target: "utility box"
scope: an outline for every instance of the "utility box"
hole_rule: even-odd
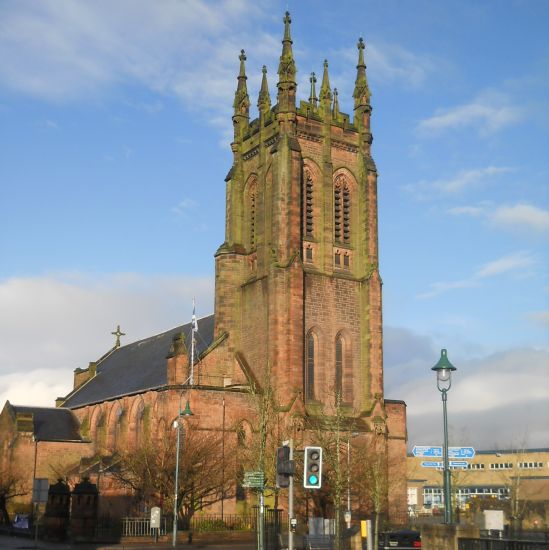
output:
[[[481,530],[492,531],[504,531],[504,514],[503,510],[483,510],[477,517],[477,525]]]

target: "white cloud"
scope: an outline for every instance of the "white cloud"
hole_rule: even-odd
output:
[[[488,167],[463,171],[454,177],[448,180],[436,180],[430,185],[443,193],[455,193],[470,187],[475,187],[484,182],[487,178],[510,172],[512,168],[493,166],[488,166]]]
[[[432,298],[449,291],[457,289],[476,287],[481,285],[483,279],[497,276],[512,271],[523,271],[536,264],[536,260],[530,253],[524,252],[516,252],[518,253],[508,255],[487,263],[479,267],[470,278],[455,281],[445,282],[438,282],[430,284],[430,290],[419,295],[418,298]]]
[[[527,316],[530,320],[540,325],[549,327],[549,311],[538,311],[536,312],[530,312]]]
[[[469,103],[445,109],[438,109],[434,115],[419,122],[418,129],[423,136],[437,135],[440,131],[462,128],[476,128],[481,136],[490,135],[508,126],[518,123],[524,118],[525,112],[521,107],[517,107],[510,96],[503,92],[489,90],[481,93]]]
[[[6,400],[15,405],[27,405],[51,407],[55,405],[55,398],[65,396],[71,388],[73,383],[73,371],[69,368],[64,369],[38,369],[6,374],[0,374],[0,407],[3,407]]]
[[[516,348],[473,359],[464,359],[456,349],[452,351],[451,361],[458,368],[454,375],[448,401],[451,434],[467,433],[467,442],[458,440],[458,444],[466,443],[482,449],[513,443],[519,435],[529,432],[530,436],[526,444],[530,446],[545,446],[549,435],[549,409],[547,405],[549,398],[549,350],[529,348]],[[417,444],[435,444],[433,433],[439,441],[441,430],[441,402],[434,377],[429,367],[436,362],[436,353],[426,358],[426,352],[435,345],[431,342],[431,346],[411,347],[408,356],[402,356],[400,362],[385,364],[386,397],[405,400],[407,404],[408,429],[410,446]],[[393,345],[398,347],[409,343],[410,336],[393,340]]]
[[[474,276],[475,278],[479,279],[496,276],[509,271],[526,268],[532,266],[535,262],[534,258],[529,254],[525,252],[518,252],[487,263],[478,269]]]
[[[513,171],[511,167],[489,165],[485,167],[465,170],[462,170],[452,177],[430,181],[423,180],[413,184],[404,185],[403,189],[418,199],[422,200],[440,196],[446,196],[455,195],[479,188],[486,185],[489,180]],[[471,207],[461,208],[455,207],[450,212],[454,214],[461,214],[478,215],[482,213],[481,209]]]
[[[180,202],[176,206],[171,209],[176,215],[188,219],[188,213],[196,210],[198,206],[198,202],[190,198],[185,198]]]
[[[473,217],[479,217],[483,215],[485,211],[484,207],[478,206],[464,206],[460,207],[454,207],[447,210],[447,212],[453,215],[465,215]]]
[[[24,382],[37,393],[29,393],[27,403],[32,404],[36,398],[42,403],[48,399],[50,406],[57,395],[68,393],[73,369],[83,367],[106,352],[114,343],[112,333],[118,323],[127,335],[122,341],[128,343],[160,332],[191,320],[192,298],[196,296],[198,317],[206,315],[213,311],[214,282],[208,278],[149,276],[128,273],[97,276],[76,273],[51,276],[6,279],[0,282],[0,383],[3,395],[12,401],[11,392],[18,396]]]
[[[544,210],[538,207],[523,203],[510,206],[501,206],[495,210],[491,217],[494,224],[513,229],[528,229],[543,233],[549,233],[549,210]]]
[[[179,96],[188,108],[209,108],[213,117],[231,109],[226,100],[235,91],[238,66],[238,55],[242,47],[255,46],[251,61],[258,77],[249,81],[260,80],[259,63],[255,63],[256,56],[266,56],[265,61],[274,60],[280,49],[280,37],[275,38],[258,30],[257,22],[263,17],[261,3],[244,0],[223,0],[213,3],[202,0],[166,0],[162,2],[151,2],[147,0],[119,0],[113,3],[107,0],[74,3],[67,0],[44,0],[39,3],[28,0],[0,3],[0,19],[2,26],[0,37],[0,86],[19,93],[51,101],[79,101],[102,94],[121,84],[139,84],[154,92]],[[138,106],[153,113],[162,108],[161,102],[156,101]]]
[[[366,52],[366,62],[368,66],[368,73],[374,80],[382,82],[393,82],[397,81],[402,83],[406,86],[414,87],[418,87],[422,85],[430,74],[434,71],[436,64],[432,56],[416,54],[396,44],[369,44],[368,42]],[[356,60],[356,48],[353,52],[353,60]]]

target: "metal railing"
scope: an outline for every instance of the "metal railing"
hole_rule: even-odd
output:
[[[487,539],[458,538],[458,549],[461,550],[545,550],[549,549],[549,543],[540,541],[531,541],[504,539]]]
[[[190,529],[195,532],[231,531],[254,531],[256,526],[256,518],[254,514],[247,515],[225,514],[222,517],[221,514],[212,514],[204,515],[200,514],[192,517],[190,521]]]
[[[155,529],[151,528],[150,523],[150,518],[132,518],[126,517],[122,519],[122,537],[145,537],[149,536],[151,537],[155,535]],[[166,518],[162,518],[161,522],[161,526],[157,535],[165,535],[167,532],[167,522]]]

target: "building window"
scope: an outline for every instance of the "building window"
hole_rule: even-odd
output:
[[[311,333],[307,334],[306,348],[305,381],[305,398],[307,402],[315,399],[314,385],[315,369],[315,355],[316,351],[315,347],[315,336]]]
[[[507,469],[511,469],[513,468],[513,464],[511,463],[491,463],[490,465],[490,469],[495,470]]]
[[[247,232],[247,242],[250,249],[255,249],[257,242],[257,207],[258,199],[257,182],[255,178],[252,178],[247,185],[246,196],[246,224],[245,232]]]
[[[313,259],[313,252],[312,247],[308,246],[306,249],[306,261],[312,261]]]
[[[343,388],[343,344],[341,336],[336,337],[335,350],[335,387],[336,405],[341,402],[343,398],[342,394]]]
[[[120,449],[124,448],[127,430],[127,416],[124,410],[120,409],[117,413],[117,417],[115,422],[114,437],[114,447]]]
[[[518,464],[518,468],[523,469],[538,469],[543,467],[543,462],[519,462]]]
[[[485,468],[485,464],[479,463],[470,463],[467,465],[467,469],[474,470],[484,470]]]
[[[443,492],[442,488],[423,488],[423,500],[425,506],[441,506],[443,503]]]
[[[314,227],[313,192],[314,192],[313,181],[310,173],[306,168],[305,172],[304,183],[304,196],[305,200],[304,217],[304,232],[305,236],[309,237],[313,237]]]
[[[106,446],[106,427],[105,414],[101,413],[96,425],[96,445],[98,449],[104,449]]]
[[[146,428],[145,415],[145,408],[143,402],[140,403],[136,412],[135,421],[135,439],[137,448],[141,447],[146,440],[145,432]]]
[[[250,244],[253,249],[256,244],[256,194],[254,189],[250,196],[250,228],[249,226],[250,234]]]
[[[336,243],[350,244],[351,212],[351,196],[349,186],[347,182],[343,176],[339,176],[335,181],[334,190],[334,239]]]

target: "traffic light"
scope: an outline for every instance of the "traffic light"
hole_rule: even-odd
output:
[[[276,484],[277,488],[287,488],[290,484],[290,478],[294,473],[294,461],[290,459],[290,447],[288,446],[277,447],[276,464],[277,477]]]
[[[322,479],[322,447],[305,446],[304,467],[304,473],[303,484],[305,488],[318,489],[321,487]]]

